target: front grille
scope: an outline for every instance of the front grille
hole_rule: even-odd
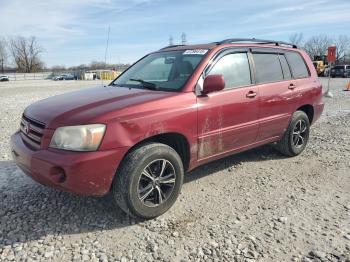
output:
[[[20,129],[22,138],[25,143],[30,147],[35,150],[36,150],[40,149],[41,145],[41,143],[45,126],[44,124],[37,121],[29,118],[23,115],[22,118],[20,125]]]

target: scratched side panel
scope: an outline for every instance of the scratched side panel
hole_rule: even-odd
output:
[[[244,87],[244,88],[225,90],[207,95],[209,96],[198,97],[198,156],[199,160],[229,151],[254,142],[257,136],[258,124],[258,96],[255,98],[247,98],[246,95],[249,90],[257,91],[256,87]]]
[[[288,80],[275,83],[271,83],[263,84],[259,85],[260,97],[260,106],[259,115],[260,123],[258,141],[277,136],[281,136],[287,127],[289,123],[292,112],[292,109],[294,105],[299,98],[299,94],[297,90],[291,90],[288,88],[290,84],[293,80]]]
[[[115,112],[111,112],[109,116],[106,116],[106,119],[110,119],[102,147],[102,149],[124,147],[131,147],[143,140],[156,135],[166,133],[175,133],[183,135],[187,140],[190,147],[191,161],[190,165],[197,160],[197,110],[196,97],[194,93],[174,93],[172,96],[130,107],[124,108]]]

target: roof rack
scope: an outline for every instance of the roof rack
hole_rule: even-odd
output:
[[[178,44],[180,45],[170,45],[162,48],[159,50],[163,50],[169,48],[177,47],[182,46],[186,46],[182,44]]]
[[[252,38],[234,38],[230,39],[226,39],[216,43],[220,44],[218,45],[225,44],[241,42],[245,42],[263,44],[272,44],[278,46],[289,46],[293,48],[297,48],[298,47],[294,44],[286,42],[281,41],[267,40]]]

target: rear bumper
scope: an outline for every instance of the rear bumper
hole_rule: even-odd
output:
[[[312,124],[316,122],[320,117],[324,109],[324,102],[320,102],[320,103],[314,105],[314,115],[313,119]]]
[[[23,171],[26,174],[36,181],[44,185],[56,188],[62,190],[84,195],[95,195],[100,196],[106,194],[110,189],[117,168],[128,148],[120,148],[111,150],[91,152],[74,152],[50,149],[44,150],[33,151],[24,144],[19,132],[11,136],[11,148],[13,157],[15,162]]]

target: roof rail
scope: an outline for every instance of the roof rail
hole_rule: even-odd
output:
[[[230,39],[226,39],[216,43],[220,44],[218,45],[225,44],[241,42],[245,42],[263,44],[273,44],[277,46],[289,46],[293,48],[297,48],[298,47],[294,44],[286,42],[281,41],[267,40],[251,38],[234,38]]]
[[[162,48],[159,50],[163,50],[169,48],[177,47],[182,46],[186,46],[182,44],[178,44],[180,45],[170,45]]]

